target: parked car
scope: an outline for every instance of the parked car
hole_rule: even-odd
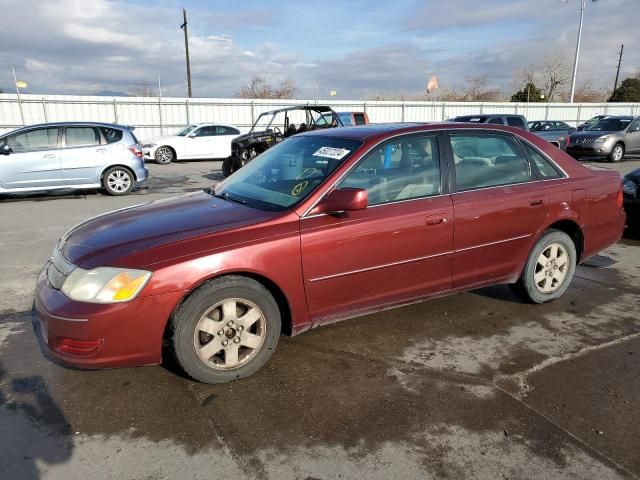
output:
[[[122,195],[130,193],[135,184],[146,180],[149,173],[143,162],[141,147],[133,132],[131,127],[116,124],[85,122],[65,122],[35,125],[21,128],[0,136],[0,194],[9,193],[19,193],[65,189],[85,189],[104,188],[109,195]]]
[[[35,304],[48,348],[66,363],[84,367],[114,367],[160,363],[164,344],[189,376],[203,382],[226,382],[251,375],[266,363],[276,347],[282,330],[294,335],[323,324],[447,294],[495,284],[517,284],[516,290],[531,303],[544,303],[559,298],[569,286],[577,264],[619,240],[625,223],[620,176],[609,169],[589,169],[533,134],[510,127],[442,124],[387,124],[319,130],[290,138],[265,152],[214,188],[118,210],[86,221],[65,233],[38,277]]]
[[[633,229],[638,232],[640,232],[640,169],[636,169],[623,177],[623,189],[624,207],[627,214],[627,224]]]
[[[231,154],[223,161],[222,172],[225,178],[245,165],[258,155],[287,138],[300,133],[313,130],[331,128],[344,125],[338,115],[331,107],[322,105],[307,105],[305,106],[294,106],[261,113],[256,120],[248,133],[234,139],[231,145]]]
[[[532,121],[528,122],[529,131],[530,131],[558,147],[564,150],[568,141],[568,136],[578,130],[562,121],[556,121],[542,120],[540,121]]]
[[[241,134],[239,128],[233,125],[208,123],[201,123],[185,126],[173,135],[156,137],[146,140],[143,145],[143,152],[145,160],[154,160],[160,164],[167,164],[177,160],[204,159],[216,159],[228,157],[231,153],[231,142]]]
[[[528,130],[528,124],[526,118],[521,115],[491,114],[482,114],[478,115],[467,115],[455,117],[448,120],[449,122],[487,124],[502,125],[507,125],[529,131]]]
[[[577,126],[577,130],[580,131],[585,130],[583,129],[591,127],[594,125],[601,119],[606,117],[608,115],[597,115],[582,123]]]
[[[626,116],[607,116],[590,127],[570,135],[566,151],[575,158],[583,157],[607,157],[610,162],[620,162],[626,153],[635,153],[640,152],[640,117]]]

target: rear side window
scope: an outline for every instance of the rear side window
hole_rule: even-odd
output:
[[[117,142],[122,140],[123,135],[123,131],[119,129],[107,127],[99,127],[102,133],[108,144]]]
[[[507,124],[510,126],[516,127],[520,128],[525,129],[525,123],[521,117],[515,116],[508,116],[507,119]]]
[[[15,153],[26,152],[36,150],[48,150],[57,148],[58,132],[58,127],[53,127],[51,128],[41,128],[9,136],[5,139],[5,143],[9,145]]]
[[[454,155],[456,182],[458,191],[464,191],[495,186],[523,183],[531,180],[531,173],[529,163],[511,137],[503,135],[479,134],[454,134],[450,135],[452,148]]]
[[[491,124],[495,124],[504,125],[504,123],[501,117],[493,117],[492,119],[491,117],[487,123]]]
[[[65,130],[65,143],[66,147],[92,146],[101,144],[97,129],[90,127],[67,127]]]
[[[561,173],[542,155],[536,150],[528,144],[524,143],[524,147],[527,153],[532,160],[535,164],[542,179],[554,179],[562,177]]]
[[[217,127],[218,135],[239,135],[240,133],[237,129],[229,127],[223,126],[219,126]]]
[[[364,114],[362,113],[356,113],[355,115],[354,113],[355,124],[358,125],[365,125],[366,123],[366,119]]]

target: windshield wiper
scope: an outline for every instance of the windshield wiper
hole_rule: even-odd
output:
[[[209,187],[203,190],[205,191],[205,192],[217,198],[219,198],[225,200],[230,201],[244,205],[247,203],[246,201],[241,199],[232,197],[232,196],[225,192],[221,193],[216,193],[214,188],[213,187]]]

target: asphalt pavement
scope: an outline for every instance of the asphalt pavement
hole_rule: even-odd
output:
[[[305,479],[586,479],[639,478],[640,472],[640,240],[628,237],[577,270],[575,281],[561,300],[536,307],[519,302],[506,287],[493,287],[370,315],[313,330],[292,338],[282,337],[272,360],[253,377],[224,385],[202,385],[183,378],[172,364],[115,370],[83,371],[61,366],[45,354],[35,334],[32,308],[35,278],[59,237],[73,225],[90,216],[121,207],[203,188],[220,180],[220,162],[203,161],[150,167],[150,180],[128,197],[109,197],[97,191],[30,195],[0,198],[0,424],[0,479],[220,479],[224,478]],[[614,165],[602,164],[624,173],[640,166],[638,159]]]

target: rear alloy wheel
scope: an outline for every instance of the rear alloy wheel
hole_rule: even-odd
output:
[[[546,303],[560,297],[566,290],[570,284],[575,271],[577,256],[575,246],[571,238],[564,232],[557,230],[548,230],[535,245],[530,254],[521,277],[515,289],[525,300],[535,303]]]
[[[273,297],[265,287],[257,281],[244,277],[230,276],[211,281],[196,290],[179,308],[172,320],[172,336],[171,343],[175,357],[182,368],[193,379],[206,383],[221,383],[249,376],[254,373],[267,362],[276,347],[280,333],[281,318],[279,308]]]
[[[106,171],[103,177],[103,185],[106,191],[109,195],[118,196],[130,193],[134,185],[134,178],[132,173],[124,167],[112,167]]]
[[[615,163],[621,161],[624,156],[625,151],[624,146],[620,143],[619,143],[615,145],[614,146],[611,152],[608,156],[609,161]]]
[[[155,155],[155,159],[158,164],[168,164],[175,160],[175,154],[172,148],[167,146],[161,146],[156,150]]]

